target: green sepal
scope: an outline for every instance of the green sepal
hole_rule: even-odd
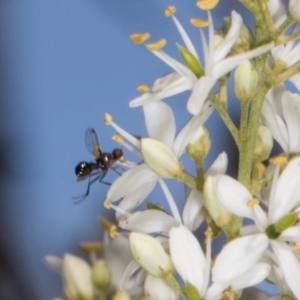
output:
[[[197,78],[199,78],[204,75],[204,72],[202,67],[200,63],[196,57],[187,49],[183,46],[178,43],[176,43],[180,54],[183,60],[189,69],[194,73]]]
[[[154,204],[150,202],[149,203],[146,199],[145,202],[145,203],[148,210],[159,210],[165,212],[167,212],[163,209],[162,205],[161,205],[157,203],[158,204]]]
[[[266,228],[266,232],[267,236],[271,239],[276,239],[280,236],[282,232],[291,226],[294,225],[298,218],[298,213],[293,212],[295,213],[290,213],[281,218],[277,223],[270,225]]]
[[[186,282],[186,285],[184,291],[184,296],[185,296],[187,300],[202,300],[201,296],[200,296],[199,292],[196,287],[192,284],[188,282]]]

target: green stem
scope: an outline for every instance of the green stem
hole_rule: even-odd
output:
[[[241,183],[245,185],[248,189],[250,188],[251,174],[253,162],[255,142],[259,126],[259,121],[261,114],[262,107],[265,95],[268,89],[264,81],[264,67],[266,56],[265,54],[264,56],[258,57],[256,61],[256,68],[259,75],[259,80],[260,84],[258,90],[251,103],[251,106],[249,118],[248,128],[246,136],[240,141],[239,150],[239,173],[238,178]]]
[[[235,125],[234,124],[228,113],[226,103],[220,102],[216,95],[212,92],[210,92],[209,95],[210,100],[213,105],[218,112],[222,119],[225,124],[232,135],[234,139],[236,144],[238,145],[239,141],[239,132]]]

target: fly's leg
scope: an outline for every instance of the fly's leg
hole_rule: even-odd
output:
[[[90,189],[91,184],[92,184],[100,178],[100,176],[99,174],[96,174],[97,176],[91,180],[92,175],[89,176],[89,179],[86,193],[80,196],[74,197],[73,196],[74,201],[75,199],[74,204],[78,204],[80,203],[89,195]],[[102,176],[101,178],[103,178],[103,174]]]

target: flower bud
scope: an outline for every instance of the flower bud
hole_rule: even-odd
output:
[[[99,260],[94,264],[94,265],[92,269],[92,281],[94,286],[100,290],[107,290],[110,285],[111,281],[111,274],[108,268],[103,259]]]
[[[208,176],[205,181],[204,186],[204,205],[208,212],[211,217],[214,221],[218,227],[222,228],[227,225],[228,225],[231,220],[232,216],[230,212],[223,206],[217,197],[216,192],[215,194],[214,178],[216,177]]]
[[[65,280],[65,286],[64,286],[66,298],[69,300],[79,299],[86,300],[93,300],[93,288],[91,280],[91,267],[87,263],[87,262],[80,258],[69,254],[65,254],[63,261],[63,272]]]
[[[132,253],[136,261],[148,272],[152,275],[156,277],[161,277],[171,272],[173,268],[170,257],[165,251],[159,242],[153,237],[149,235],[135,232],[131,232],[129,236],[130,245]]]
[[[202,159],[206,156],[209,151],[211,145],[211,141],[208,130],[207,130],[205,126],[201,126],[197,131],[191,140],[187,147],[187,152],[190,157],[194,159]]]
[[[259,127],[258,134],[256,138],[255,148],[254,150],[255,160],[260,162],[265,160],[269,158],[271,151],[273,147],[273,137],[271,132],[266,126],[260,125]]]
[[[157,140],[149,138],[142,138],[141,141],[141,150],[145,163],[152,169],[156,172],[158,176],[166,178],[174,178],[174,177],[178,178],[182,172],[182,166],[173,152],[161,142]]]
[[[175,300],[179,299],[179,295],[161,278],[158,278],[148,274],[146,278],[144,286],[146,299],[151,300],[164,300],[166,299],[171,300]]]
[[[237,53],[242,53],[247,51],[251,49],[254,43],[254,38],[252,33],[249,27],[244,23],[243,24],[240,33],[234,44],[232,48],[233,51]],[[224,20],[223,29],[225,34],[227,34],[231,26],[231,18],[229,17],[225,17]]]
[[[235,71],[234,76],[234,83],[235,81],[234,87],[235,93],[237,97],[240,101],[249,101],[255,94],[257,90],[258,82],[258,75],[255,69],[248,60],[239,65]]]
[[[113,300],[131,300],[130,296],[124,291],[119,291],[115,293],[112,299]]]
[[[292,17],[295,21],[300,21],[300,1],[298,0],[290,0],[289,3],[289,12]]]

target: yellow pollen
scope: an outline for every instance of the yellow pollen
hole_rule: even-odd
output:
[[[79,246],[82,251],[88,253],[99,252],[101,251],[103,247],[102,243],[98,242],[83,242],[85,243],[80,243]]]
[[[121,134],[116,134],[112,136],[112,140],[116,141],[117,143],[122,144],[123,140],[123,138]]]
[[[252,207],[259,204],[259,200],[255,198],[252,198],[254,199],[250,199],[247,203],[247,206],[250,207]]]
[[[209,21],[198,18],[191,18],[190,21],[193,26],[198,27],[205,27],[209,26],[210,22]]]
[[[109,113],[105,113],[104,116],[104,120],[106,125],[110,125],[113,119],[111,115]]]
[[[286,157],[284,153],[283,153],[281,154],[280,154],[276,156],[269,159],[269,162],[273,164],[286,165],[287,163],[288,162]]]
[[[264,164],[262,163],[261,162],[258,166],[258,176],[260,180],[262,178],[266,168]]]
[[[205,232],[205,236],[208,237],[212,237],[213,235],[213,233],[210,227],[208,227],[208,228]]]
[[[168,17],[172,15],[176,12],[176,7],[172,5],[168,6],[167,6],[164,12],[164,14],[167,18]]]
[[[166,40],[165,39],[161,39],[157,41],[152,43],[146,44],[147,49],[150,51],[155,51],[160,49],[164,47],[166,43]]]
[[[149,93],[150,89],[150,87],[146,84],[140,84],[139,86],[138,84],[137,90],[142,93]]]
[[[150,34],[147,32],[142,32],[140,33],[134,33],[130,35],[130,38],[133,43],[138,44],[144,43],[146,40],[150,38]]]
[[[106,209],[110,209],[111,208],[110,203],[108,200],[109,199],[105,199],[103,202],[103,204]]]
[[[294,251],[297,253],[300,253],[300,244],[296,244],[294,247]]]
[[[104,217],[100,217],[100,223],[104,229],[108,231],[111,238],[114,239],[116,237],[117,233],[117,226]]]
[[[198,0],[196,4],[197,7],[203,10],[210,10],[212,9],[218,4],[219,0]]]

